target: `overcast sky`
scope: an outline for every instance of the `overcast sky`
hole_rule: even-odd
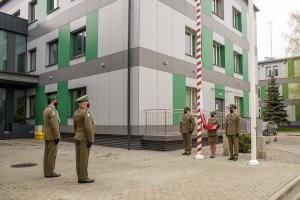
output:
[[[289,13],[296,10],[300,11],[300,0],[286,0],[282,1],[278,0],[253,0],[254,4],[257,6],[260,11],[257,14],[257,33],[258,57],[258,61],[264,60],[264,57],[271,57],[270,32],[270,26],[266,23],[272,22],[272,47],[273,57],[280,58],[285,57],[285,42],[283,36],[284,33],[288,31],[288,25],[287,25],[289,17]]]

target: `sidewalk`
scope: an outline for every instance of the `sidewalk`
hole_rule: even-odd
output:
[[[193,199],[255,199],[260,200],[269,198],[291,181],[300,176],[300,164],[291,162],[289,164],[272,159],[260,162],[260,166],[256,167],[247,165],[250,154],[242,155],[237,162],[229,161],[221,155],[222,146],[218,144],[218,156],[214,159],[196,160],[191,156],[181,156],[182,150],[166,152],[161,152],[141,150],[130,150],[93,146],[90,154],[89,175],[97,181],[91,184],[78,184],[75,169],[75,149],[73,143],[63,142],[59,143],[56,167],[56,171],[62,174],[60,178],[47,179],[43,177],[42,166],[44,142],[29,139],[23,140],[0,141],[0,199],[73,199],[99,199],[103,200],[116,199],[140,200],[147,199],[151,200],[172,199],[180,200]],[[36,163],[36,166],[24,168],[12,168],[11,165],[21,163]],[[208,147],[204,147],[204,154],[209,158]],[[274,142],[267,148],[278,147]],[[284,152],[288,149],[294,149],[289,147],[284,147]],[[300,137],[290,139],[300,141]],[[297,150],[291,153],[298,153],[299,145]]]

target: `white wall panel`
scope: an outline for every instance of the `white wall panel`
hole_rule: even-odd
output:
[[[96,109],[98,105],[97,106],[98,92],[98,77],[97,75],[93,75],[93,76],[86,77],[86,83],[87,83],[86,87],[86,91],[89,98],[90,108],[91,111],[95,121],[97,121],[98,117],[98,114]]]
[[[98,74],[98,94],[96,111],[98,114],[97,120],[95,121],[97,125],[109,125],[110,123],[110,85],[109,87],[110,79],[110,73],[106,73],[102,74]]]
[[[164,4],[163,4],[160,2],[158,2],[158,48],[158,52],[161,53],[165,54],[169,56],[172,56],[172,50],[173,36],[172,32],[173,32],[172,28],[173,24],[172,20],[172,9]]]
[[[157,51],[157,5],[158,4],[157,0],[140,0],[140,46],[154,51]]]
[[[76,20],[71,22],[70,25],[70,32],[73,32],[86,26],[86,16],[85,16],[83,17],[82,17]]]
[[[214,87],[215,89],[215,85],[214,83],[204,82],[203,80],[202,84],[203,84],[202,88],[203,92],[203,96],[204,112],[210,112],[214,110],[215,110],[215,92]]]
[[[174,10],[173,11],[173,52],[173,57],[177,58],[178,59],[185,60],[185,16],[178,12]]]
[[[99,10],[99,16],[98,14],[99,19],[98,34],[99,34],[98,45],[98,57],[102,57],[110,54],[110,49],[111,31],[111,18],[110,14],[111,12],[110,5],[104,7]]]
[[[124,0],[119,0],[111,4],[111,29],[110,51],[110,54],[116,53],[124,50],[124,39],[123,41],[124,35],[124,20],[123,22],[124,14]]]
[[[158,89],[157,94],[158,92],[157,98],[158,96],[157,103],[157,108],[160,109],[172,109],[173,107],[173,74],[165,72],[158,71],[157,79],[158,81]]]
[[[45,86],[45,93],[48,93],[57,92],[57,83],[52,84],[46,85]]]
[[[75,79],[71,80],[68,81],[68,89],[73,89],[85,87],[87,86],[87,80],[84,76],[84,78]]]
[[[123,70],[120,70],[116,71],[110,72],[110,78],[109,82],[110,86],[110,103],[109,107],[110,113],[110,125],[121,125],[125,124],[123,122],[124,104],[124,100],[123,75]]]

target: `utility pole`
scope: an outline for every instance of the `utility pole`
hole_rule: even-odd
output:
[[[271,60],[273,58],[272,47],[272,31],[273,33],[272,28],[272,23],[274,23],[274,21],[271,21],[266,24],[270,26],[270,44],[271,58],[270,56]]]

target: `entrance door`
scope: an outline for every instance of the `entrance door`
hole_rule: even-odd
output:
[[[215,111],[218,113],[224,113],[225,112],[225,108],[224,101],[223,99],[217,99],[216,97],[215,102]]]

